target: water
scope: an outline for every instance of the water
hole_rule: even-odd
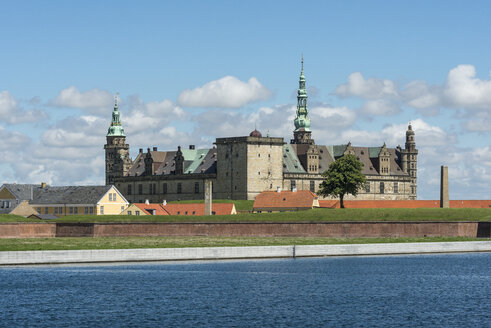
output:
[[[206,327],[490,327],[491,293],[491,253],[477,254],[318,258],[273,260],[161,263],[113,265],[18,267],[0,267],[0,326],[5,327]]]

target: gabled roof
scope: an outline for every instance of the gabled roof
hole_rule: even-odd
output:
[[[34,204],[95,204],[114,186],[111,185],[107,186],[54,186],[56,187],[49,186],[42,188],[36,188],[34,191],[34,197],[31,203]]]
[[[184,159],[184,174],[197,173],[216,173],[216,148],[209,149],[181,149]],[[154,174],[157,175],[164,175],[171,174],[175,169],[175,163],[174,158],[176,155],[176,151],[150,151],[153,160]],[[128,176],[139,176],[144,174],[145,168],[144,160],[147,153],[143,152],[138,154],[133,164],[128,173]]]
[[[317,195],[312,192],[308,190],[299,190],[297,191],[283,191],[279,192],[275,191],[265,191],[256,196],[254,203],[253,210],[270,209],[302,209],[313,208],[315,204],[318,207],[318,199]]]
[[[167,205],[159,204],[155,204],[135,203],[133,204],[149,215],[159,215],[188,215],[205,216],[205,203],[185,203],[165,204]],[[232,203],[212,203],[212,211],[216,215],[226,215],[235,214],[235,205]]]
[[[17,184],[13,183],[15,184],[3,184],[0,188],[0,190],[4,187],[8,190],[15,196],[17,200],[32,200],[33,190],[40,187],[40,185],[30,184]]]
[[[291,144],[287,144],[283,145],[283,172],[290,173],[306,173],[305,169],[303,167],[300,162],[296,153]]]

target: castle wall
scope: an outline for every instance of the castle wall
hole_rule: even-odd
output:
[[[208,179],[212,181],[214,191],[213,198],[217,198],[217,194],[215,190],[217,183],[216,174],[187,174],[183,175],[159,175],[135,177],[127,177],[116,179],[116,187],[130,203],[142,203],[148,200],[152,203],[160,203],[164,200],[170,201],[181,200],[197,200],[204,199],[204,181]]]
[[[283,169],[282,165],[283,161],[283,155],[282,144],[275,144],[271,143],[267,144],[251,144],[247,145],[247,199],[253,200],[257,195],[263,191],[272,190],[276,190],[277,187],[282,187],[283,183]]]

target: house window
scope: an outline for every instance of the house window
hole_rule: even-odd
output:
[[[177,185],[177,193],[180,194],[182,193],[182,185],[183,184],[179,183]]]
[[[398,193],[399,192],[398,189],[398,182],[394,182],[394,188],[393,186],[394,193]]]
[[[78,214],[78,207],[74,207],[74,214]]]
[[[138,216],[140,215],[140,211],[136,210],[138,211],[135,211],[135,215]]]
[[[132,212],[131,211],[127,211],[127,215],[132,215]]]
[[[89,208],[87,207],[85,207],[84,212],[84,214],[88,214],[89,210]]]
[[[109,201],[112,201],[112,193],[109,193]]]
[[[100,206],[100,214],[103,215],[104,213],[104,206]]]
[[[142,189],[142,184],[139,184],[138,187],[138,191],[139,195],[142,195],[143,187]]]
[[[92,214],[93,214],[93,207],[89,207],[89,213]]]
[[[38,213],[41,213],[41,207],[38,207],[37,209]]]
[[[296,187],[296,180],[291,180],[291,190],[295,189]]]
[[[59,214],[63,214],[63,208],[61,207],[59,207]],[[66,210],[65,211],[66,213]]]
[[[133,186],[129,185],[127,187],[127,194],[130,195],[131,195],[132,191],[132,188],[131,187]]]
[[[197,195],[199,192],[199,182],[195,182],[195,190],[194,190]]]
[[[69,214],[73,214],[73,207],[69,207]]]
[[[384,182],[380,182],[380,193],[383,194],[384,194]]]
[[[45,214],[48,214],[48,207],[45,207]]]
[[[116,201],[116,193],[113,193],[113,201]]]
[[[315,192],[315,181],[310,181],[310,190],[311,192]]]
[[[164,183],[163,186],[163,194],[166,194],[167,192],[167,183]]]
[[[365,192],[370,193],[370,182],[366,182],[365,187]]]
[[[55,207],[54,210],[54,214],[58,214],[58,207]]]
[[[123,212],[125,208],[124,206],[121,206],[121,212]]]

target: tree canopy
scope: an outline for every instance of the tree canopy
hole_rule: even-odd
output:
[[[362,172],[363,164],[362,162],[358,160],[356,156],[348,154],[339,158],[330,164],[329,169],[322,174],[325,179],[321,184],[318,194],[322,196],[331,196],[340,198],[340,204],[341,208],[344,208],[344,204],[343,200],[345,195],[349,194],[356,196],[359,190],[364,186],[366,179]]]

